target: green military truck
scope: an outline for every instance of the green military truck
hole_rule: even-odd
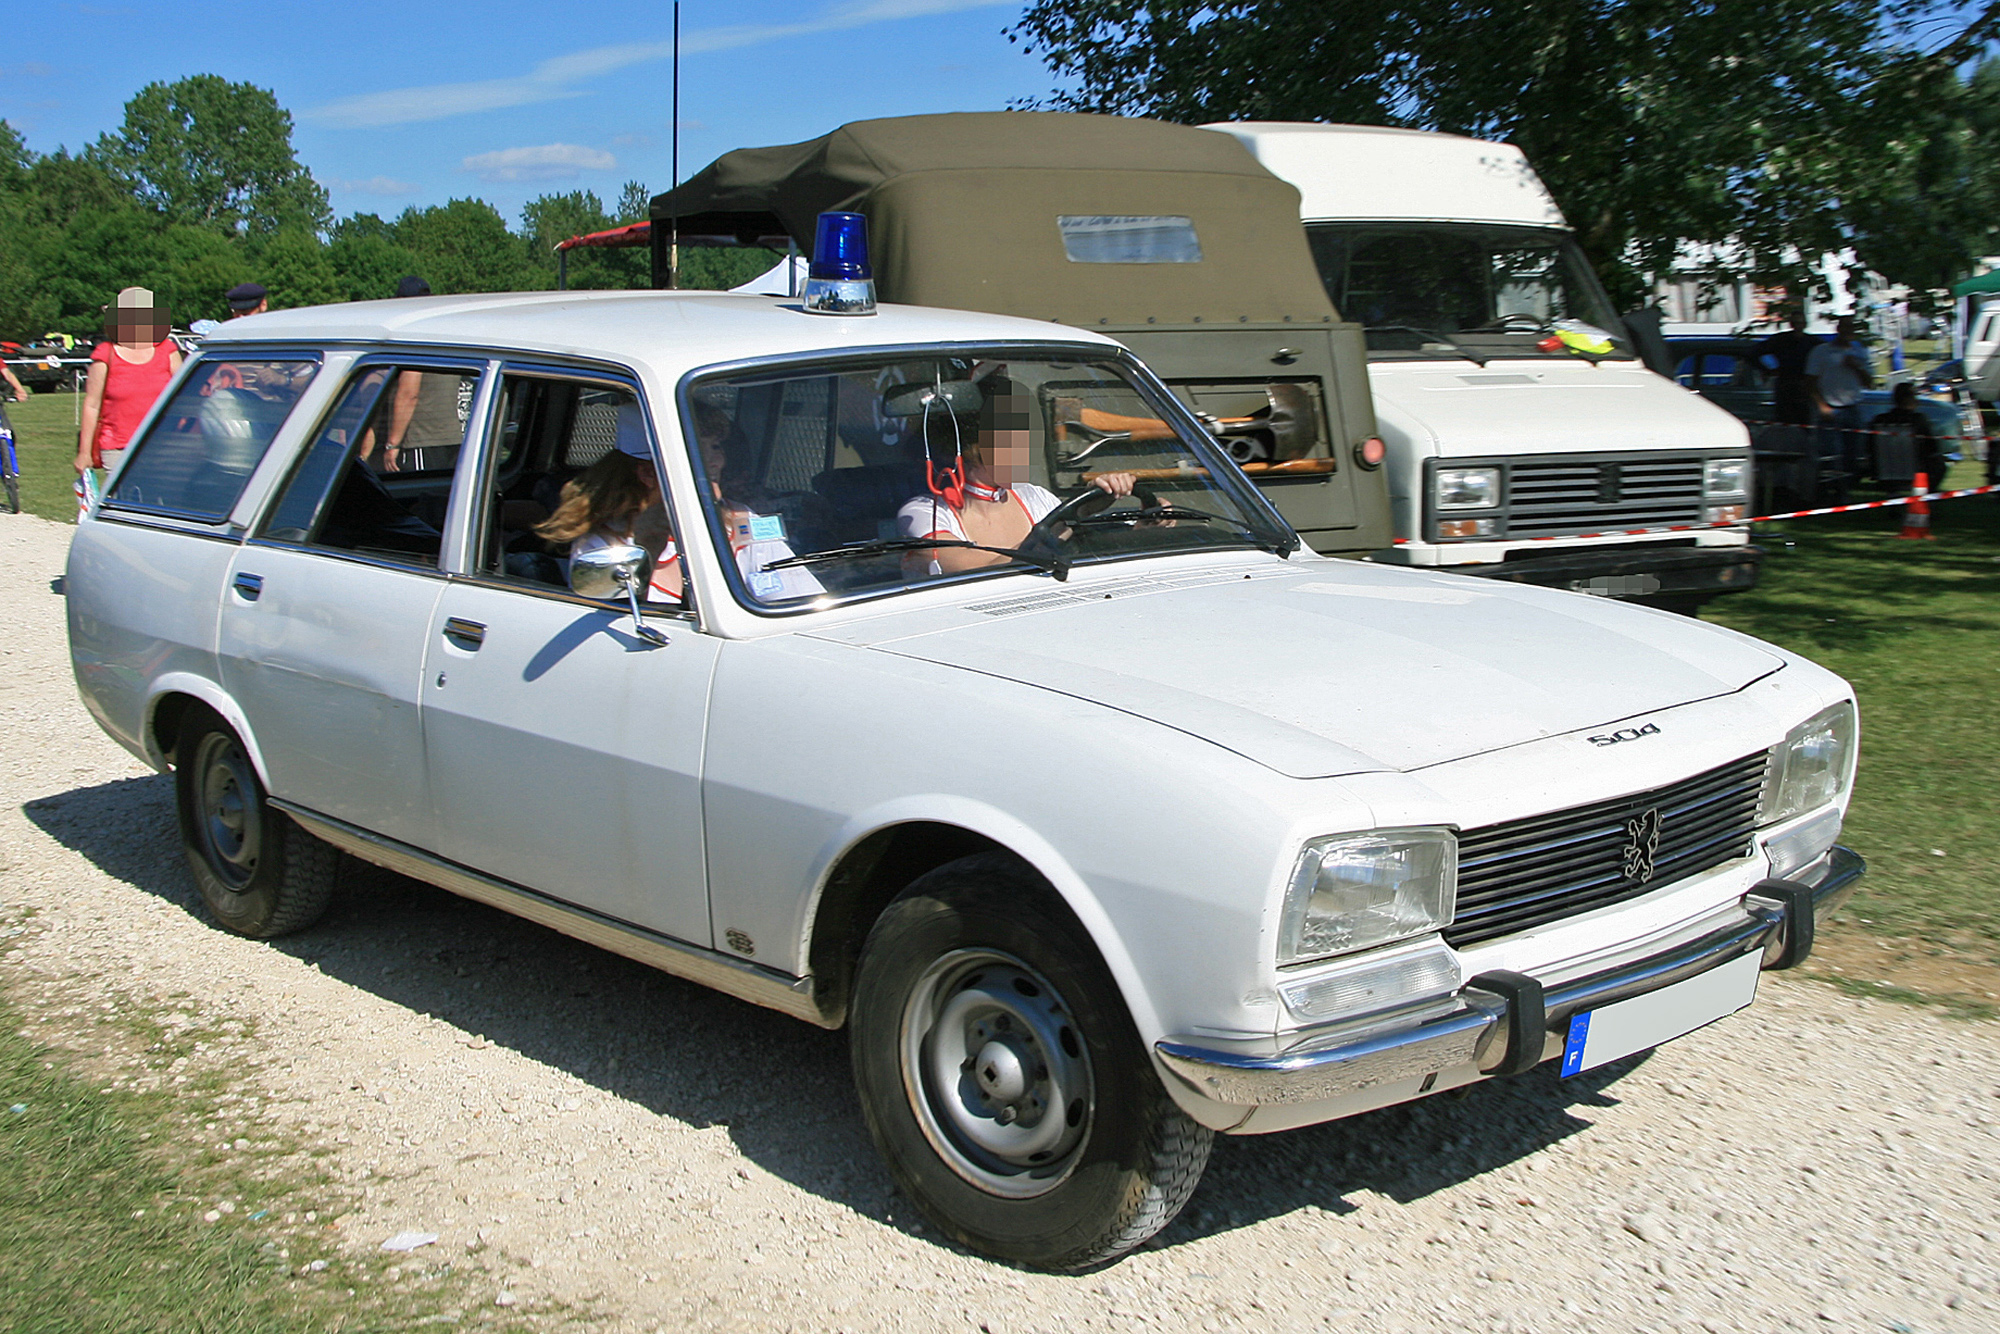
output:
[[[806,143],[732,151],[651,204],[655,286],[670,286],[675,247],[700,244],[810,248],[818,214],[829,209],[868,217],[875,279],[881,300],[1020,316],[1107,333],[1130,346],[1204,419],[1281,513],[1316,551],[1357,556],[1392,546],[1391,509],[1369,389],[1363,332],[1333,309],[1300,225],[1300,195],[1227,135],[1160,122],[1103,116],[1013,112],[944,114],[854,122]],[[1144,433],[1152,424],[1120,420],[1085,424],[1113,439]]]

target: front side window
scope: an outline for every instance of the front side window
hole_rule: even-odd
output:
[[[110,505],[216,521],[228,516],[270,444],[319,369],[317,361],[305,359],[238,360],[203,359],[191,371],[118,476],[105,502]]]
[[[1062,576],[1079,564],[1196,550],[1291,549],[1296,542],[1205,434],[1182,428],[1163,412],[1156,387],[1145,385],[1122,362],[1066,360],[997,349],[991,356],[882,356],[822,366],[736,372],[695,381],[684,398],[708,530],[743,601],[771,610],[821,605],[824,599],[880,595],[941,580],[1035,571]]]
[[[432,567],[439,563],[444,523],[461,450],[457,445],[413,468],[400,466],[409,458],[399,450],[392,465],[384,445],[397,418],[400,390],[414,378],[439,382],[447,397],[472,399],[481,376],[474,370],[443,370],[370,363],[357,370],[292,472],[259,531],[260,538]]]
[[[1621,325],[1587,260],[1567,233],[1548,228],[1466,223],[1321,223],[1306,227],[1316,264],[1336,308],[1364,325],[1371,359],[1446,356],[1473,358],[1571,356],[1569,349],[1549,335],[1557,320],[1575,320],[1613,334],[1617,356],[1630,356]]]

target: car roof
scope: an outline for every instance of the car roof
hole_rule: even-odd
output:
[[[231,342],[400,343],[518,349],[648,366],[670,380],[696,367],[760,357],[889,346],[1036,341],[1118,346],[1112,340],[1091,332],[1040,321],[944,309],[883,305],[874,316],[829,316],[804,313],[796,301],[718,292],[633,291],[505,293],[398,299],[287,309],[229,321],[205,338],[202,346],[219,350]]]

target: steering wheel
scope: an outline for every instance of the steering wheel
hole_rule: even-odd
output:
[[[1038,545],[1055,545],[1061,540],[1056,535],[1057,531],[1072,521],[1090,517],[1109,508],[1116,498],[1111,493],[1093,485],[1087,485],[1083,491],[1065,500],[1035,523],[1019,544],[1022,548],[1031,549]]]

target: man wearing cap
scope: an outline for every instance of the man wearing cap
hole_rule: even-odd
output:
[[[232,287],[226,294],[231,319],[264,313],[269,309],[267,289],[263,285],[253,282],[245,282]]]

